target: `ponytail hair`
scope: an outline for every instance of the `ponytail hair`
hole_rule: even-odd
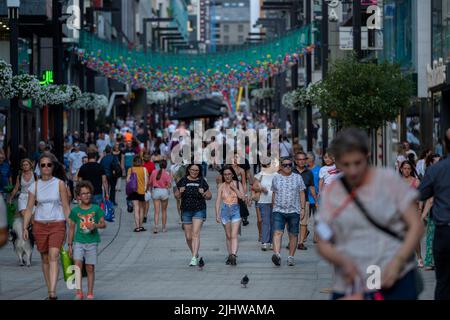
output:
[[[167,161],[163,159],[163,160],[160,161],[160,169],[157,174],[156,179],[158,182],[161,178],[163,170],[167,168]]]

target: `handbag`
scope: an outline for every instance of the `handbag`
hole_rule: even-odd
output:
[[[402,242],[404,241],[404,237],[398,233],[394,232],[386,227],[381,225],[372,218],[366,208],[355,194],[353,200],[365,218],[375,227],[381,231]],[[424,288],[424,283],[423,278],[420,272],[419,273],[416,267],[414,270],[415,275],[416,287],[416,291],[417,295],[423,292]],[[350,186],[344,176],[340,179],[348,194],[351,195],[352,191]],[[414,260],[414,256],[411,256],[410,260]]]
[[[126,192],[127,196],[129,196],[134,193],[137,192],[138,188],[138,184],[137,177],[136,173],[132,171],[130,175],[130,178],[126,185]]]
[[[238,197],[238,202],[240,210],[240,214],[241,218],[247,218],[249,215],[249,210],[248,210],[246,202],[242,199],[239,199]],[[237,181],[237,184],[239,190],[239,181]]]

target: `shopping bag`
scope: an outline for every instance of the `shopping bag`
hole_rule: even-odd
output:
[[[63,245],[60,250],[60,256],[63,273],[65,283],[73,273],[69,271],[69,267],[73,265],[74,265],[73,259],[69,256],[68,252],[65,249]]]
[[[104,211],[105,215],[105,220],[109,222],[114,222],[115,216],[115,212],[113,203],[107,198],[105,198],[105,199],[101,204],[100,208]]]

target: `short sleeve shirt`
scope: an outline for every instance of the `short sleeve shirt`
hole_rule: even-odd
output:
[[[87,210],[81,208],[78,206],[73,208],[70,213],[69,218],[72,222],[76,224],[76,228],[75,233],[74,242],[81,243],[99,243],[101,238],[97,229],[90,231],[88,228],[88,226],[95,223],[99,223],[101,218],[104,217],[104,213],[102,209],[97,205],[93,205]]]
[[[305,185],[305,189],[306,199],[310,204],[309,198],[310,194],[309,189],[310,187],[314,187],[314,177],[312,172],[308,169],[306,169],[302,172],[300,173],[296,167],[293,171],[294,174],[300,174],[302,178]]]
[[[189,211],[196,212],[206,210],[206,202],[203,196],[200,194],[199,189],[203,188],[205,192],[210,189],[207,183],[202,177],[196,180],[190,180],[186,177],[184,177],[179,180],[177,184],[177,188],[185,187],[185,191],[182,193],[181,200],[181,211]]]
[[[88,162],[81,167],[79,172],[78,175],[82,180],[90,181],[93,185],[94,189],[93,195],[98,195],[103,193],[102,188],[102,176],[106,174],[104,169],[102,165],[96,162]]]
[[[301,205],[300,200],[300,192],[305,190],[305,185],[301,176],[293,173],[288,176],[284,176],[278,173],[274,178],[272,182],[272,191],[275,192],[275,201],[273,211],[283,213],[295,213],[300,214]]]
[[[324,166],[320,169],[319,174],[319,178],[322,179],[323,179],[325,185],[327,185],[331,184],[332,181],[336,179],[338,174],[339,174],[339,170],[337,169],[335,165],[331,165],[333,166]]]
[[[317,216],[318,220],[328,224],[332,230],[334,235],[333,242],[338,251],[353,260],[362,275],[367,275],[366,269],[372,265],[380,266],[382,270],[396,254],[403,243],[373,226],[361,212],[357,205],[353,202],[349,203],[340,213],[339,209],[349,196],[339,179],[335,180],[331,185],[327,186],[323,195]],[[418,191],[408,185],[395,171],[387,169],[375,169],[375,173],[368,183],[357,190],[357,197],[374,220],[381,225],[398,234],[403,234],[406,226],[401,216],[418,197]],[[336,274],[334,290],[338,292],[344,292],[346,288],[341,270],[336,269]],[[402,271],[401,277],[414,268],[414,260],[406,265]]]

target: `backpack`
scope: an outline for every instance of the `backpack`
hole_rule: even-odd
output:
[[[130,178],[126,185],[126,192],[127,196],[129,196],[134,193],[136,193],[138,189],[138,185],[137,176],[135,172],[131,171]]]
[[[111,164],[111,173],[113,178],[117,179],[121,178],[123,174],[122,169],[119,163],[119,162],[115,156],[114,159]]]

